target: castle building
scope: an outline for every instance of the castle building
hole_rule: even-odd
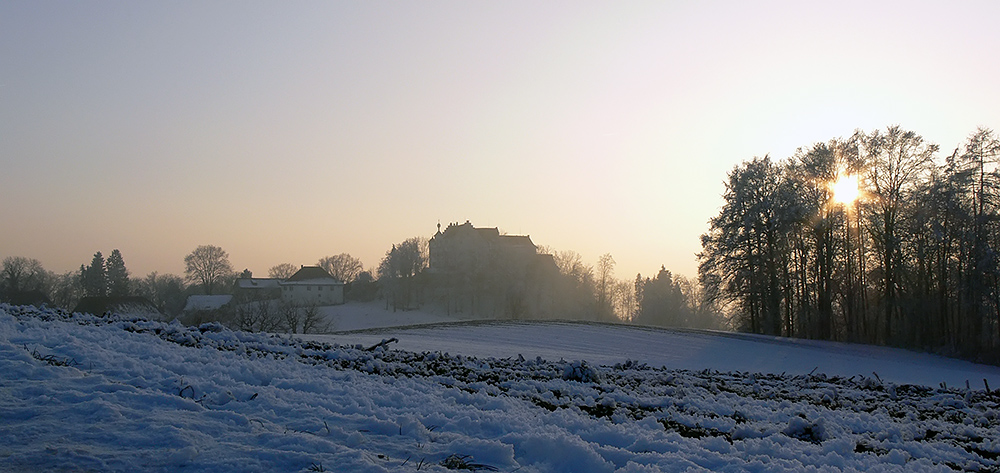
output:
[[[428,242],[429,258],[428,271],[432,273],[469,273],[486,270],[495,270],[497,263],[522,268],[527,266],[537,254],[537,248],[532,242],[529,236],[501,234],[497,228],[476,228],[468,220],[463,224],[450,224],[442,233],[440,223],[437,232]]]

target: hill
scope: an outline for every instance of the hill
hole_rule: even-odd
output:
[[[880,376],[760,371],[662,368],[641,360],[595,361],[574,358],[604,337],[612,343],[625,337],[642,344],[671,333],[654,330],[574,324],[493,324],[436,326],[387,332],[402,341],[382,344],[382,334],[337,334],[334,342],[234,332],[212,323],[197,328],[124,317],[106,318],[0,305],[0,465],[12,471],[413,471],[488,470],[529,472],[772,471],[997,471],[1000,454],[1000,393],[985,390],[897,383]],[[400,350],[405,344],[444,343],[448,339],[471,350],[475,338],[491,350],[504,347],[503,336],[531,349],[530,340],[550,342],[534,349],[557,350],[570,339],[578,346],[566,356],[487,356],[440,349]],[[733,345],[737,357],[741,339],[700,333],[673,333],[705,340],[703,348]],[[834,351],[802,344],[795,353],[814,364]],[[691,345],[675,345],[678,359],[694,360]],[[746,342],[781,349],[780,343],[742,340]],[[995,376],[984,366],[975,376]],[[745,354],[759,357],[763,348]]]

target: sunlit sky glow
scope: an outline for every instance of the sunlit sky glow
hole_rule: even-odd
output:
[[[833,193],[833,198],[837,203],[844,204],[852,204],[859,196],[859,183],[856,175],[849,175],[841,173],[836,180],[831,185]]]
[[[76,269],[98,251],[121,250],[132,274],[183,273],[183,257],[201,243],[222,246],[235,266],[262,275],[277,263],[313,264],[321,257],[347,251],[373,268],[392,244],[413,236],[431,237],[438,223],[465,222],[530,236],[536,244],[578,252],[592,265],[603,252],[614,255],[619,278],[654,274],[661,266],[694,277],[700,236],[719,209],[726,172],[753,156],[788,157],[797,147],[899,123],[950,152],[979,126],[1000,127],[1000,36],[996,28],[1000,2],[693,2],[504,1],[500,2],[4,2],[0,3],[0,256],[29,256],[58,273]]]

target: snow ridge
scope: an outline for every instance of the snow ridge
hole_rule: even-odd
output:
[[[584,361],[471,357],[431,351],[415,352],[391,349],[392,340],[368,346],[319,343],[279,336],[235,332],[215,323],[192,327],[121,316],[104,317],[0,304],[0,446],[0,460],[15,470],[167,471],[181,467],[189,471],[446,471],[453,469],[539,472],[560,471],[1000,471],[1000,393],[994,391],[892,384],[873,377],[831,377],[820,374],[791,376],[741,372],[667,370],[632,361],[597,367]]]

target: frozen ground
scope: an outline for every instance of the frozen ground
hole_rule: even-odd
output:
[[[997,387],[997,369],[891,350],[695,333],[561,323],[452,325],[323,336],[327,342],[233,332],[214,324],[195,328],[131,318],[103,318],[0,305],[0,471],[419,471],[486,470],[532,472],[781,471],[999,471],[1000,392],[965,388],[964,379],[987,379]],[[923,370],[932,387],[905,384]],[[937,385],[960,368],[963,381]],[[385,337],[398,337],[400,342],[376,346]],[[870,364],[848,369],[867,356]],[[841,366],[850,373],[823,373]]]
[[[900,384],[915,384],[937,387],[942,383],[951,387],[985,388],[984,379],[994,388],[1000,387],[1000,368],[933,355],[886,347],[830,342],[792,339],[726,332],[663,329],[622,325],[558,322],[504,322],[463,319],[459,316],[446,316],[420,311],[387,311],[381,304],[349,304],[324,308],[335,334],[302,336],[307,339],[342,344],[357,343],[374,344],[385,338],[398,338],[400,343],[394,348],[413,351],[440,351],[479,357],[541,357],[550,360],[584,360],[597,364],[614,364],[629,359],[668,369],[739,371],[797,375],[810,373],[844,377],[857,376],[874,377]]]
[[[341,305],[319,307],[320,312],[324,317],[330,331],[342,332],[381,328],[453,322],[469,320],[471,318],[458,315],[452,316],[419,310],[395,311],[386,307],[384,302],[377,301],[368,303],[352,302]]]

